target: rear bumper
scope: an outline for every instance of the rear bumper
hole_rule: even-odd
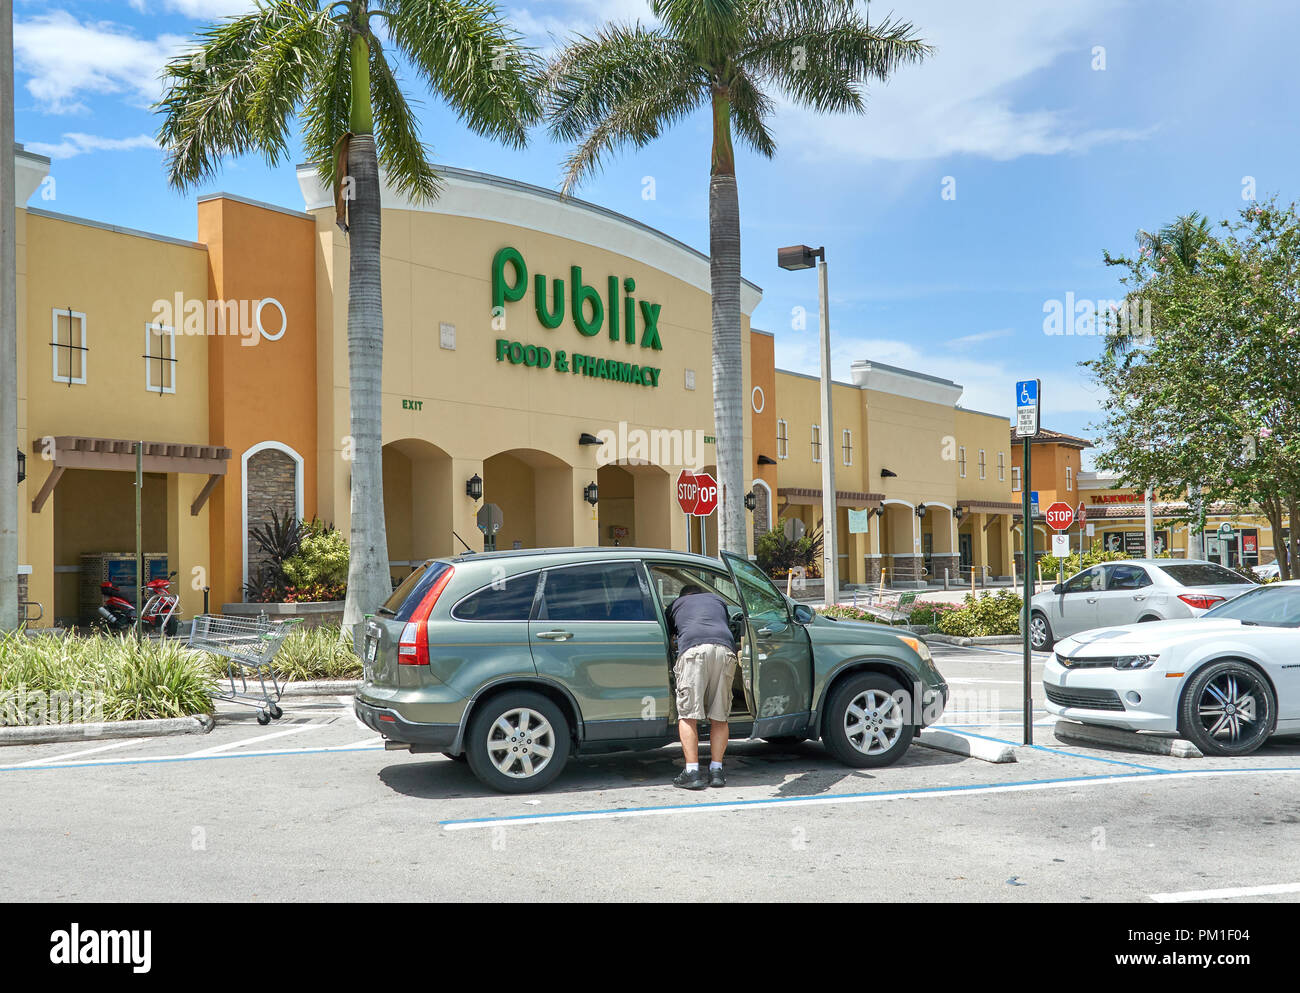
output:
[[[432,746],[439,749],[451,749],[455,742],[459,728],[458,724],[427,724],[407,721],[396,711],[390,708],[375,707],[359,699],[354,699],[354,710],[359,720],[391,741]]]

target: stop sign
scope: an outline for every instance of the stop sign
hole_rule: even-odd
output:
[[[677,479],[677,500],[682,511],[686,514],[690,515],[694,514],[698,500],[699,492],[699,484],[695,475],[688,470],[682,470]]]
[[[1074,510],[1067,504],[1059,501],[1052,504],[1046,511],[1045,518],[1048,525],[1058,531],[1064,531],[1070,527],[1074,519]]]
[[[693,476],[698,487],[698,500],[694,510],[695,516],[706,517],[712,514],[716,510],[718,503],[718,483],[710,473],[700,473]]]

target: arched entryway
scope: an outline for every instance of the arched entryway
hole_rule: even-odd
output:
[[[599,544],[661,548],[672,548],[671,515],[674,511],[680,513],[672,491],[673,480],[662,467],[646,463],[626,463],[601,466],[597,474],[599,493],[598,514]]]
[[[385,444],[382,454],[384,505],[390,567],[394,581],[404,578],[413,566],[431,557],[455,554],[466,549],[453,536],[453,514],[452,459],[444,450],[427,441],[419,439],[403,439]],[[474,542],[473,536],[464,535],[466,542]]]
[[[478,535],[482,548],[489,549],[562,547],[575,545],[575,519],[576,503],[582,501],[572,466],[554,455],[533,449],[514,449],[491,456],[483,462],[483,504],[493,504],[501,508],[503,526],[495,535]]]
[[[274,519],[290,517],[301,519],[304,513],[303,498],[303,458],[294,449],[277,441],[266,441],[251,447],[242,454],[243,581],[246,585],[265,563],[265,556],[251,536],[254,529],[271,524]]]

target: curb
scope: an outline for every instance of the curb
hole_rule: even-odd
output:
[[[1114,746],[1131,750],[1180,758],[1203,758],[1203,754],[1192,742],[1182,739],[1162,737],[1114,728],[1084,724],[1061,717],[1053,726],[1053,733],[1059,739],[1065,742]]]
[[[301,695],[311,695],[352,693],[360,686],[362,681],[358,679],[350,680],[325,680],[290,682],[283,684],[282,696]]]
[[[215,725],[210,715],[197,715],[189,717],[78,724],[37,725],[0,728],[0,745],[26,745],[94,739],[149,737],[191,734],[207,734]]]
[[[954,645],[960,647],[969,647],[985,645],[1019,645],[1023,643],[1020,635],[983,636],[973,637],[955,636],[932,632],[923,636],[923,641]]]
[[[970,737],[953,732],[934,729],[926,729],[918,734],[913,740],[913,744],[997,764],[1013,763],[1017,761],[1014,746],[981,738]]]

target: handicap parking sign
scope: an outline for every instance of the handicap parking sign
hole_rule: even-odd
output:
[[[1041,384],[1038,379],[1016,382],[1016,436],[1022,438],[1036,436],[1039,432],[1040,390]]]

